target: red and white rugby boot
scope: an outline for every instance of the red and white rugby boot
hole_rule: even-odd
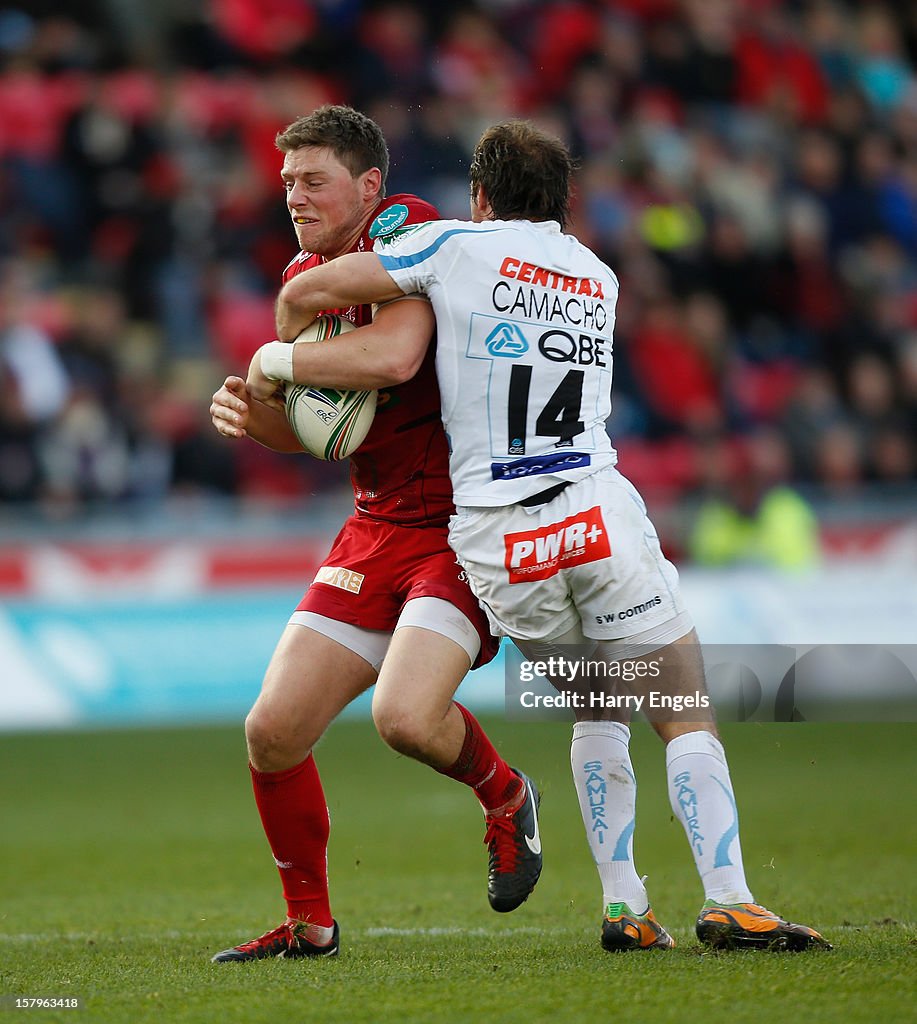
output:
[[[336,957],[339,953],[339,924],[334,920],[332,937],[327,944],[319,945],[308,940],[304,934],[308,927],[307,922],[295,921],[285,923],[259,937],[237,946],[221,951],[212,957],[213,963],[238,962],[246,962],[270,958],[300,959],[315,957]]]
[[[522,802],[508,813],[484,815],[487,826],[484,841],[489,850],[488,897],[491,907],[501,913],[512,911],[522,904],[532,892],[541,873],[543,858],[538,819],[540,793],[532,781],[522,772],[514,768],[513,772],[521,779],[524,788]]]

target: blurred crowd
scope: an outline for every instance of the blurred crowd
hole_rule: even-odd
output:
[[[915,4],[829,0],[480,0],[476,3],[336,0],[204,0],[147,5],[99,0],[78,5],[33,0],[0,14],[0,501],[34,503],[63,517],[97,502],[129,502],[196,493],[292,498],[341,484],[342,470],[219,440],[209,427],[209,396],[227,372],[245,371],[251,352],[273,335],[271,307],[280,272],[296,250],[280,187],[275,132],[323,102],[351,102],[384,128],[393,158],[388,190],[416,192],[436,203],[444,216],[466,216],[468,155],[482,127],[509,116],[530,117],[568,141],[580,164],[573,231],[602,255],[622,281],[615,344],[615,411],[609,426],[625,472],[657,503],[702,494],[751,508],[770,487],[790,486],[840,499],[880,487],[903,492],[917,481],[917,12]]]

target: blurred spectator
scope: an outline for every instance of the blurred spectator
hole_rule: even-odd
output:
[[[0,498],[6,501],[30,500],[37,497],[41,479],[39,448],[43,434],[67,406],[72,384],[48,334],[36,324],[26,319],[26,309],[32,285],[26,268],[13,264],[0,266],[0,385],[4,399],[0,405]]]
[[[689,89],[684,95],[687,100],[703,104],[728,105],[736,100],[738,69],[735,56],[737,29],[737,5],[727,0],[684,0],[683,6],[689,29],[689,44],[683,72]]]
[[[141,175],[155,148],[147,124],[131,117],[118,103],[118,93],[107,87],[104,80],[94,78],[89,80],[89,91],[63,125],[60,156],[74,187],[74,203],[82,218],[78,226],[86,248],[80,255],[84,260],[94,255],[116,262],[124,258],[132,236],[137,230],[142,192]]]
[[[531,78],[531,92],[527,102],[538,104],[551,104],[564,92],[578,65],[582,64],[584,58],[595,50],[603,28],[601,15],[595,6],[582,0],[551,0],[551,2],[537,4],[531,12],[533,16],[526,28],[526,51],[536,72]]]
[[[741,331],[748,327],[755,317],[773,307],[773,297],[767,293],[766,266],[760,254],[754,250],[740,216],[725,212],[716,212],[712,214],[708,237],[708,243],[699,262],[704,285],[720,297],[725,306],[732,324]]]
[[[620,136],[621,127],[620,108],[622,98],[620,83],[599,60],[589,60],[579,65],[571,75],[567,83],[564,99],[565,115],[569,128],[571,149],[575,157],[581,158],[596,154],[603,154],[613,150]]]
[[[778,247],[781,236],[781,207],[779,199],[780,167],[776,155],[762,146],[755,146],[746,151],[739,152],[713,131],[696,131],[692,137],[696,189],[709,218],[721,216],[736,224],[749,247],[758,255],[768,255]]]
[[[347,68],[347,80],[352,91],[351,102],[363,109],[380,97],[393,97],[405,103],[419,103],[431,92],[428,27],[421,11],[411,3],[394,1],[369,11],[360,19],[356,46],[347,48],[342,56]]]
[[[698,564],[709,566],[759,565],[786,570],[806,569],[817,563],[820,555],[818,524],[812,508],[787,482],[791,469],[789,450],[780,433],[765,429],[752,435],[737,445],[718,438],[703,449],[703,481],[705,489],[689,540],[689,554]]]
[[[814,474],[832,502],[856,496],[862,482],[864,473],[865,453],[860,435],[846,419],[833,424],[813,439],[814,453]]]
[[[44,480],[40,498],[58,514],[66,514],[82,504],[114,500],[126,496],[130,476],[130,454],[124,425],[110,415],[88,390],[79,387],[72,393],[65,409],[40,440],[39,453]]]
[[[881,109],[894,108],[901,100],[912,80],[911,72],[904,58],[904,47],[899,27],[890,9],[880,4],[863,5],[858,15],[857,36],[857,54],[854,61],[856,78],[864,93],[875,106]]]
[[[631,340],[631,364],[645,400],[656,420],[656,430],[660,435],[680,430],[700,434],[723,427],[723,414],[719,387],[717,337],[713,338],[714,351],[702,336],[692,334],[679,307],[673,299],[661,299],[646,309],[646,315]]]
[[[866,353],[856,357],[848,368],[846,387],[848,401],[852,411],[852,424],[859,436],[865,462],[866,475],[901,480],[900,470],[909,463],[907,446],[900,443],[906,436],[907,425],[900,401],[892,367],[888,362],[873,354]]]
[[[823,120],[827,111],[828,89],[817,59],[797,38],[797,27],[785,5],[777,3],[757,4],[756,17],[748,17],[736,45],[737,79],[737,98],[741,103],[760,109],[779,123],[796,124],[814,124]]]
[[[256,62],[274,61],[291,53],[308,39],[315,29],[316,17],[314,5],[303,0],[209,0],[211,15],[218,34],[236,50],[239,55]]]
[[[917,257],[917,159],[912,155],[908,155],[897,162],[895,168],[881,183],[878,188],[878,199],[880,214],[886,230],[904,246],[912,257]]]
[[[824,214],[827,231],[827,239],[830,253],[835,256],[846,246],[859,240],[861,233],[859,202],[861,198],[857,190],[845,174],[842,150],[836,138],[822,130],[811,130],[803,133],[799,139],[795,163],[794,192],[814,202]]]
[[[822,74],[832,90],[841,90],[850,83],[854,75],[854,63],[852,41],[853,29],[846,7],[836,0],[815,0],[805,13],[805,30],[813,55],[818,62]]]
[[[796,476],[805,479],[816,479],[819,474],[819,440],[846,423],[847,417],[836,388],[828,371],[821,367],[810,367],[803,371],[789,397],[780,425],[789,444]]]
[[[784,245],[774,262],[768,286],[786,332],[796,335],[797,348],[810,353],[820,339],[841,326],[847,312],[846,297],[842,281],[828,250],[827,218],[821,207],[810,199],[799,197],[788,202],[784,209]]]
[[[912,483],[917,473],[917,449],[912,431],[900,426],[891,424],[880,427],[872,436],[867,454],[867,463],[871,478],[885,485],[907,485]]]

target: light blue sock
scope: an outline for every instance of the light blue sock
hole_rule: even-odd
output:
[[[676,816],[683,824],[704,889],[706,899],[728,904],[754,902],[745,878],[739,835],[738,814],[724,750],[720,742],[708,731],[696,731],[677,737],[666,746],[666,765],[670,802]]]
[[[637,914],[645,913],[648,906],[646,890],[634,866],[633,853],[633,837],[635,822],[636,783],[628,748],[630,732],[625,725],[609,722],[579,722],[574,727],[571,748],[571,766],[587,837],[603,888],[603,908],[610,903],[624,902]]]

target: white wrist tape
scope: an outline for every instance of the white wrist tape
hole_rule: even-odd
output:
[[[262,346],[260,359],[261,370],[265,377],[271,380],[293,381],[293,356],[294,344],[278,341],[274,341]]]

